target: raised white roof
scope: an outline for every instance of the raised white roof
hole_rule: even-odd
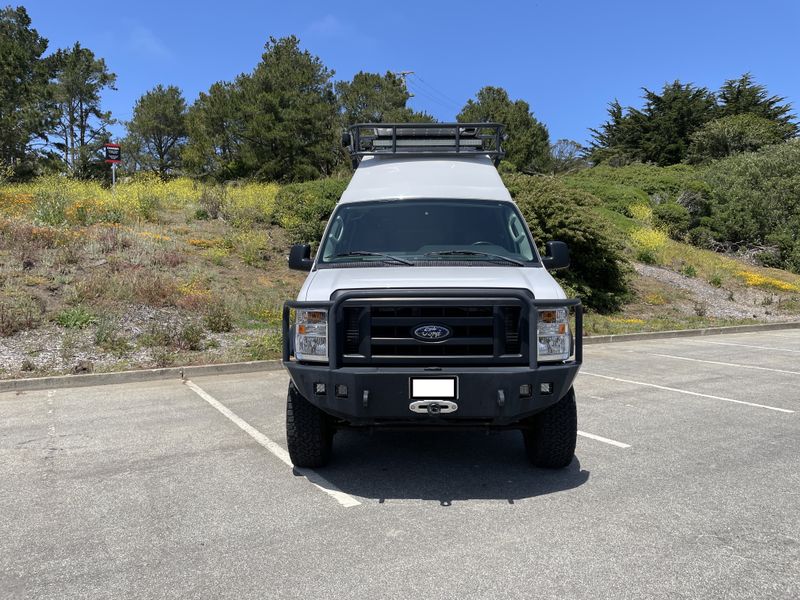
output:
[[[340,201],[345,202],[391,199],[432,198],[477,199],[511,201],[511,197],[504,185],[492,161],[488,156],[403,158],[396,155],[390,157],[368,156],[362,159]]]

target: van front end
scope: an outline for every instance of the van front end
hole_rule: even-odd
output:
[[[338,421],[340,426],[398,427],[520,427],[529,418],[559,402],[569,392],[582,362],[582,340],[571,331],[582,331],[582,308],[579,300],[536,300],[528,290],[500,289],[394,289],[338,292],[329,302],[286,302],[283,317],[283,360],[294,385],[303,398]]]

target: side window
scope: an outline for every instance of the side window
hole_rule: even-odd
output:
[[[509,216],[508,227],[509,232],[514,242],[516,252],[522,256],[527,260],[533,260],[534,257],[532,249],[527,236],[525,228],[523,224],[515,213],[511,212]]]
[[[325,250],[324,259],[328,259],[337,253],[337,248],[344,232],[344,223],[341,216],[337,216],[332,222],[328,233],[327,240],[328,243],[325,246]]]

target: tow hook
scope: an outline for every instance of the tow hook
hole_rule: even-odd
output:
[[[441,414],[446,414],[455,412],[458,408],[458,405],[454,402],[446,400],[422,400],[413,402],[409,405],[409,409],[413,412],[421,414],[427,414],[435,416]]]

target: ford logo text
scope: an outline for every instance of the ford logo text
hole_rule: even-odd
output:
[[[452,332],[447,326],[432,324],[426,324],[414,328],[412,333],[415,338],[422,341],[428,341],[433,342],[438,341],[442,341],[451,337]]]

